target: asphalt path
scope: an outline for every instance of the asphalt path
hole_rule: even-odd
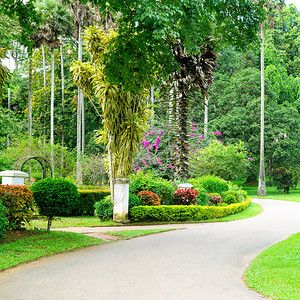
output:
[[[242,279],[243,273],[252,259],[259,254],[262,250],[300,230],[300,203],[283,201],[252,199],[264,207],[264,212],[255,217],[243,220],[223,223],[207,223],[188,226],[184,225],[187,229],[173,231],[89,247],[84,249],[47,258],[5,271],[0,273],[0,299],[7,300],[56,300],[125,299],[138,299],[145,300],[175,299],[232,300],[263,299],[262,296],[248,289],[244,284]]]

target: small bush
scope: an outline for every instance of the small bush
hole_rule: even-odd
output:
[[[216,193],[220,194],[225,191],[229,191],[229,187],[227,181],[224,180],[215,176],[213,176],[209,175],[211,176],[206,176],[190,179],[189,180],[190,183],[193,184],[194,188],[198,190],[199,189],[203,188],[209,192],[210,193]]]
[[[98,216],[101,221],[109,220],[113,218],[113,204],[111,200],[111,195],[108,195],[102,200],[95,203],[95,211],[94,213],[97,218]]]
[[[186,188],[182,189],[175,190],[173,196],[173,201],[175,205],[193,205],[197,204],[197,198],[199,194],[199,193],[197,190],[189,188]]]
[[[91,189],[85,190],[78,190],[79,196],[79,197],[76,208],[73,210],[72,215],[86,215],[93,216],[95,208],[94,207],[95,203],[102,200],[103,199],[108,195],[110,195],[110,190],[98,190],[94,188],[92,191]]]
[[[77,187],[72,183],[64,179],[58,178],[46,178],[46,179],[36,182],[31,188],[37,205],[40,213],[48,218],[48,230],[49,232],[52,223],[53,217],[58,216],[68,216],[72,215],[72,211],[76,208],[78,200],[78,194]]]
[[[6,236],[5,234],[8,227],[8,220],[6,216],[7,212],[7,210],[3,205],[1,199],[0,201],[0,241],[4,239]]]
[[[137,196],[133,194],[129,193],[129,209],[130,209],[135,206],[139,206],[144,205],[143,200]]]
[[[289,190],[293,185],[293,173],[285,168],[281,167],[282,168],[277,168],[273,170],[272,175],[274,185],[277,187],[278,193],[280,193],[283,189],[284,193],[285,193],[289,194]]]
[[[14,185],[5,185],[7,186],[0,185],[0,200],[2,200],[3,205],[8,209],[7,217],[9,221],[9,227],[12,229],[20,229],[25,223],[29,222],[34,213],[34,201],[32,192],[24,186]]]
[[[161,200],[159,196],[155,193],[150,191],[141,191],[140,193],[139,191],[138,198],[139,196],[142,200],[144,205],[149,206],[157,206],[161,205]]]
[[[199,191],[198,189],[199,193],[199,194],[197,198],[197,205],[205,206],[209,204],[210,198],[210,196],[207,191],[203,188],[202,187]]]
[[[210,204],[214,205],[218,205],[218,204],[222,203],[223,200],[222,200],[221,196],[217,193],[213,193],[209,194],[210,196]]]
[[[146,206],[137,206],[132,208],[130,212],[131,216],[131,221],[133,222],[160,221],[158,222],[181,221],[198,221],[217,218],[221,218],[226,216],[240,212],[249,206],[251,199],[248,200],[241,203],[238,203],[225,206],[207,206],[191,205],[187,206],[183,205],[178,205]]]
[[[138,194],[139,192],[144,191],[151,191],[157,194],[161,199],[161,203],[165,205],[168,205],[173,204],[173,199],[172,195],[176,188],[175,187],[172,183],[165,179],[152,176],[151,174],[144,174],[141,172],[136,173],[138,174],[134,174],[130,176],[131,183],[130,184],[129,189],[131,194],[139,195]]]

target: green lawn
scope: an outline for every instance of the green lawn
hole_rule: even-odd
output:
[[[249,198],[262,198],[278,200],[292,201],[296,202],[300,202],[300,191],[299,186],[297,190],[291,189],[289,194],[286,194],[282,192],[279,195],[276,187],[271,187],[267,186],[267,196],[257,196],[257,186],[252,186],[244,185],[243,188],[248,194]]]
[[[16,266],[22,263],[37,259],[46,256],[48,256],[63,252],[69,251],[80,248],[103,243],[100,239],[79,234],[67,232],[60,232],[56,231],[54,232],[41,232],[37,235],[27,237],[3,244],[0,244],[0,270],[1,270]]]
[[[174,229],[149,229],[145,230],[133,230],[115,231],[107,231],[106,234],[107,234],[120,237],[122,239],[128,239],[141,236],[158,233],[162,232],[176,230]]]
[[[300,233],[299,233],[289,237],[289,238],[272,246],[261,253],[251,264],[245,274],[245,282],[247,286],[273,299],[288,300],[300,300]]]

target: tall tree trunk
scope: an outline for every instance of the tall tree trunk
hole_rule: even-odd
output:
[[[81,153],[82,137],[81,133],[82,127],[82,112],[81,114],[82,106],[81,102],[82,96],[82,92],[80,88],[78,88],[78,93],[77,114],[77,152],[76,173],[76,178],[79,184],[82,184],[82,179],[81,158]],[[81,27],[79,24],[78,48],[78,60],[82,62],[82,44],[81,31]]]
[[[262,41],[261,48],[261,125],[260,146],[260,162],[259,177],[258,190],[257,195],[260,196],[265,196],[267,193],[266,189],[265,174],[264,153],[264,23],[262,23],[261,26],[261,37]]]
[[[54,135],[54,92],[55,88],[54,75],[54,69],[55,65],[54,60],[54,50],[55,49],[51,48],[51,94],[50,113],[50,135],[51,153],[51,159],[52,175],[53,179],[55,177],[54,172],[55,171],[54,168]]]
[[[204,117],[204,137],[206,140],[208,128],[208,104],[209,100],[208,93],[205,93],[204,98],[205,98],[205,102]]]
[[[82,140],[81,153],[84,154],[85,148],[85,112],[84,99],[84,95],[85,94],[81,93],[81,111],[82,123],[81,121],[82,129],[81,133],[82,137],[81,135]]]
[[[30,53],[29,56],[29,70],[28,89],[28,129],[29,137],[33,136],[32,135],[32,53]]]
[[[178,111],[177,116],[177,123],[178,129],[177,127],[176,150],[176,161],[175,178],[184,180],[188,179],[189,175],[188,164],[188,147],[187,149],[188,137],[187,119],[188,111],[188,100],[187,89],[186,84],[179,80],[177,86],[178,86],[177,107]]]
[[[60,47],[61,65],[61,83],[62,93],[61,97],[62,97],[61,101],[62,105],[62,109],[63,121],[64,119],[64,111],[65,93],[65,86],[64,69],[64,65],[63,48],[63,44],[62,37],[60,37]],[[63,177],[64,161],[64,149],[63,151],[64,143],[64,128],[63,123],[62,121],[61,128],[61,144],[62,148],[61,155],[61,170],[60,174],[62,178]]]
[[[154,86],[151,86],[150,92],[151,108],[152,112],[151,121],[151,126],[153,126],[154,122]]]
[[[45,53],[44,44],[41,44],[42,51],[43,61],[43,76],[44,84],[44,88],[46,88],[46,64]]]

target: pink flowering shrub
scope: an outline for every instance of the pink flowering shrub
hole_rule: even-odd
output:
[[[175,191],[174,190],[173,199],[175,205],[196,205],[197,203],[197,198],[199,194],[199,193],[197,190],[189,188],[185,188],[183,189],[179,189]]]
[[[153,126],[148,132],[147,131],[141,144],[140,150],[133,165],[133,171],[137,172],[139,170],[145,172],[150,171],[157,176],[168,179],[173,178],[176,164],[177,151],[175,141],[175,136],[176,130],[168,123],[164,124],[163,123]],[[215,140],[217,136],[222,134],[219,131],[210,133],[205,140],[202,131],[204,129],[192,121],[189,125],[189,144],[186,146],[191,154],[195,151],[208,145],[210,141]]]

